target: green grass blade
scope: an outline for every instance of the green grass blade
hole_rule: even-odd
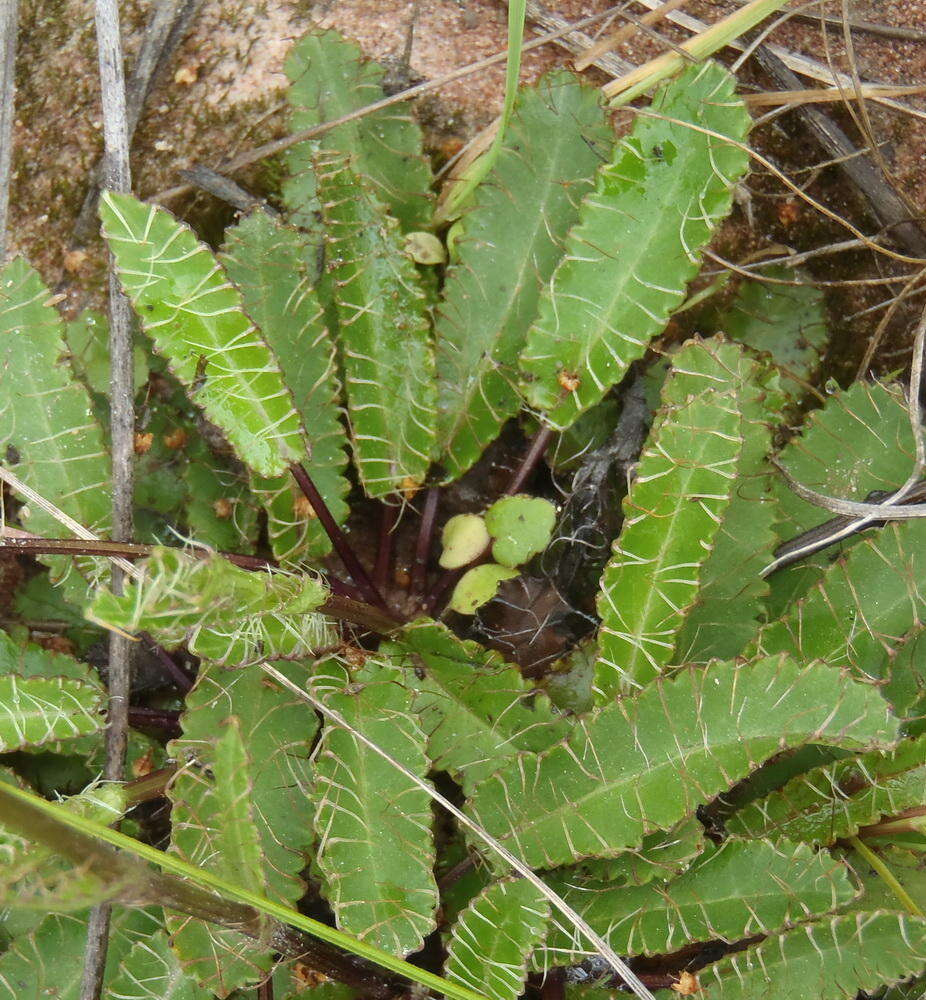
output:
[[[488,1000],[483,995],[448,981],[369,944],[317,921],[210,871],[191,865],[179,858],[87,819],[70,813],[60,804],[48,801],[30,792],[0,783],[0,824],[5,810],[16,810],[16,803],[25,803],[67,827],[88,835],[156,865],[162,870],[190,879],[195,884],[214,890],[224,897],[247,904],[263,914],[274,918],[377,964],[441,994],[449,1000]]]

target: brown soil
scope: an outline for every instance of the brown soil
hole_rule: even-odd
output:
[[[211,164],[285,132],[283,60],[294,39],[314,24],[336,28],[359,42],[367,54],[384,62],[396,84],[437,78],[456,68],[500,51],[506,43],[506,10],[499,0],[266,0],[205,0],[195,27],[149,101],[133,147],[134,189],[144,196],[178,183],[178,171],[196,161]],[[101,143],[91,0],[22,0],[10,244],[34,262],[72,310],[98,297],[104,257],[98,244],[74,254],[70,233]],[[801,251],[846,238],[846,230],[815,213],[759,168],[749,179],[754,219],[739,211],[719,239],[720,252],[735,259],[778,245]],[[417,105],[437,164],[495,117],[501,106],[505,68],[500,64],[446,86]],[[858,195],[834,169],[811,170],[826,157],[810,143],[791,112],[755,129],[755,145],[817,198],[870,233],[877,230]],[[924,117],[917,118],[868,102],[870,123],[895,183],[919,214],[926,216],[926,98],[909,97],[904,100]],[[828,289],[835,331],[831,370],[847,377],[897,284]],[[901,84],[926,82],[926,43],[901,41],[855,32],[855,59],[862,78]],[[841,29],[791,21],[775,29],[773,40],[846,70],[849,65]],[[816,280],[841,281],[910,272],[883,254],[856,251],[822,259],[809,269]],[[875,0],[853,4],[853,17],[926,30],[926,0]],[[209,236],[226,215],[209,199],[200,197],[171,203]],[[898,313],[880,356],[882,365],[897,365],[918,299]],[[124,0],[122,6],[128,63],[138,47],[149,6],[140,0]],[[553,66],[569,65],[567,54],[552,44],[525,54],[522,78],[528,82]],[[571,20],[607,9],[609,0],[550,0],[548,6]],[[625,58],[638,63],[660,51],[656,41],[639,33],[618,51]],[[684,10],[711,22],[733,5],[692,0]],[[258,188],[273,182],[273,165],[244,170],[237,179]],[[763,89],[769,84],[747,66],[740,75],[745,89]],[[859,133],[844,107],[834,105],[830,112],[859,140]],[[402,62],[411,23],[415,29],[408,67]],[[659,29],[677,42],[687,37],[679,28]],[[827,14],[839,15],[842,3],[827,3]],[[881,308],[855,319],[854,314],[880,304]]]

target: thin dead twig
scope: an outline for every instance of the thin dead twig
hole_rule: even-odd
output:
[[[134,429],[132,320],[129,305],[118,284],[114,263],[110,252],[109,296],[110,396],[112,472],[112,538],[128,542],[133,535],[133,433]],[[104,149],[101,179],[104,186],[118,192],[130,191],[129,141],[118,0],[96,0],[95,15],[103,119]],[[124,780],[131,676],[132,641],[126,636],[110,632],[108,681],[109,695],[104,776],[109,781]],[[109,938],[111,906],[103,903],[92,910],[88,922],[87,942],[80,993],[81,1000],[97,1000],[101,995]],[[114,564],[111,582],[114,595],[123,593],[123,571]]]
[[[7,226],[12,159],[12,133],[15,103],[15,65],[18,19],[18,0],[5,0],[0,5],[0,87],[0,267],[6,262]]]
[[[827,26],[839,27],[846,23],[851,30],[901,40],[920,42],[926,42],[926,31],[907,27],[895,26],[853,18],[846,19],[838,17],[799,12],[795,12],[792,16],[796,19],[818,25],[822,23]]]

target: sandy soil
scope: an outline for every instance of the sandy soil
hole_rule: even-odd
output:
[[[133,147],[134,185],[144,196],[178,183],[178,170],[195,162],[212,163],[285,132],[283,60],[294,39],[315,24],[336,28],[359,42],[366,53],[384,62],[397,82],[436,79],[456,68],[500,51],[505,45],[507,15],[501,0],[263,0],[205,0],[198,22],[148,104]],[[22,0],[11,232],[12,245],[30,257],[72,310],[83,304],[100,285],[103,257],[97,244],[75,254],[70,233],[101,144],[91,0]],[[496,116],[501,104],[505,70],[501,64],[445,86],[417,106],[436,162],[440,162]],[[844,236],[844,232],[823,221],[757,170],[750,182],[758,220],[752,229],[729,227],[721,242],[727,252],[742,254],[773,242],[801,250]],[[924,117],[918,118],[868,103],[871,126],[896,183],[919,213],[926,215],[926,98],[905,98]],[[870,229],[861,201],[833,171],[809,172],[808,156],[820,160],[787,114],[755,132],[758,146],[784,169],[793,170],[809,192]],[[926,43],[901,41],[855,32],[855,59],[862,77],[888,83],[926,83]],[[774,30],[775,41],[846,69],[848,61],[841,29],[791,21]],[[926,30],[926,0],[874,0],[851,4],[853,17]],[[882,257],[860,254],[824,263],[814,274],[830,279],[879,275],[894,266]],[[126,0],[122,3],[128,63],[138,47],[150,2]],[[569,65],[569,55],[551,44],[526,54],[522,78],[528,82],[553,66]],[[855,288],[840,294],[835,311],[841,319],[888,297],[883,289]],[[608,9],[608,0],[549,0],[548,6],[571,20]],[[171,204],[209,235],[212,203],[187,199]],[[637,63],[659,52],[657,42],[639,34],[618,52]],[[692,0],[684,10],[711,22],[733,5]],[[237,178],[258,188],[267,181],[269,168],[251,168]],[[858,330],[843,322],[843,340],[863,337],[873,322],[869,316]],[[895,325],[900,338],[887,353],[903,345],[908,316],[900,315]],[[747,89],[765,85],[747,70],[741,76]],[[414,26],[408,66],[402,64],[412,22]],[[834,114],[851,128],[850,115],[836,106]],[[679,28],[665,33],[678,42],[686,36]],[[840,13],[840,2],[825,5],[829,14]]]

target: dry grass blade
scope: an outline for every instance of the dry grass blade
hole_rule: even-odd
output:
[[[575,69],[580,72],[593,64],[598,58],[629,39],[640,26],[650,26],[665,18],[668,13],[682,7],[687,0],[667,0],[663,4],[639,18],[631,21],[600,39],[592,45],[584,55],[575,60]]]
[[[0,464],[0,482],[2,482],[53,517],[61,524],[73,533],[79,539],[92,542],[100,541],[99,537],[80,524],[44,497],[39,494],[6,468]],[[126,574],[136,579],[140,579],[142,575],[131,563],[120,557],[111,557],[111,562],[119,567]]]
[[[12,155],[12,131],[14,116],[15,82],[15,64],[18,16],[18,0],[6,0],[0,7],[0,83],[0,266],[5,262],[10,178]]]
[[[837,89],[827,88],[807,88],[794,90],[769,91],[744,95],[745,103],[751,108],[773,107],[786,106],[791,107],[809,103],[832,103],[870,98],[918,95],[926,92],[926,84],[906,85],[889,85],[861,84],[859,92],[847,94]]]

